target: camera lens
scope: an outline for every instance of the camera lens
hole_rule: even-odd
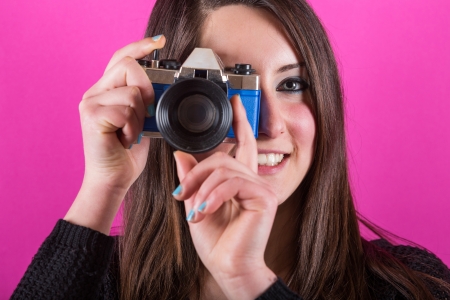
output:
[[[194,94],[183,99],[178,107],[178,118],[181,125],[187,130],[191,132],[196,133],[202,132],[208,130],[213,125],[216,115],[216,110],[213,104],[209,98],[201,94]]]
[[[158,103],[156,113],[156,122],[160,133],[169,144],[175,148],[186,152],[195,153],[199,153],[208,151],[218,146],[226,137],[230,129],[232,121],[232,109],[226,93],[218,84],[202,78],[192,78],[179,80],[170,86],[161,96]]]

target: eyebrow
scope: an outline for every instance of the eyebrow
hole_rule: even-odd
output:
[[[301,62],[301,63],[290,64],[280,67],[277,71],[277,73],[282,73],[292,69],[304,67],[306,66],[305,62]]]

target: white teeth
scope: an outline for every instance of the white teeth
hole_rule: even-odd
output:
[[[265,165],[267,162],[267,156],[263,154],[258,154],[258,164],[261,165]]]
[[[281,154],[270,153],[268,154],[258,154],[258,163],[259,165],[274,166],[279,164],[282,160],[284,156],[285,155]]]

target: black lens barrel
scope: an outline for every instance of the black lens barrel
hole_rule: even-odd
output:
[[[213,82],[202,78],[194,78],[190,79],[181,79],[170,86],[159,99],[156,112],[156,123],[161,134],[170,145],[180,150],[191,153],[200,153],[209,151],[218,146],[226,137],[230,129],[233,115],[231,105],[228,99],[227,95],[221,87]]]

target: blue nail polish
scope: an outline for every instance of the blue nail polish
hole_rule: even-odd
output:
[[[137,142],[137,144],[140,144],[143,134],[143,132],[141,132],[138,137]]]
[[[174,196],[176,196],[180,194],[182,190],[182,188],[180,184],[174,191],[172,194]]]
[[[193,218],[195,214],[193,210],[191,209],[186,219],[189,223]]]
[[[154,104],[150,104],[152,105],[147,106],[147,111],[150,117],[156,116],[155,115],[155,108]]]
[[[206,207],[207,203],[205,200],[198,208],[199,213],[200,212],[203,212]]]
[[[162,36],[163,35],[157,35],[151,38],[155,41],[158,41]]]

